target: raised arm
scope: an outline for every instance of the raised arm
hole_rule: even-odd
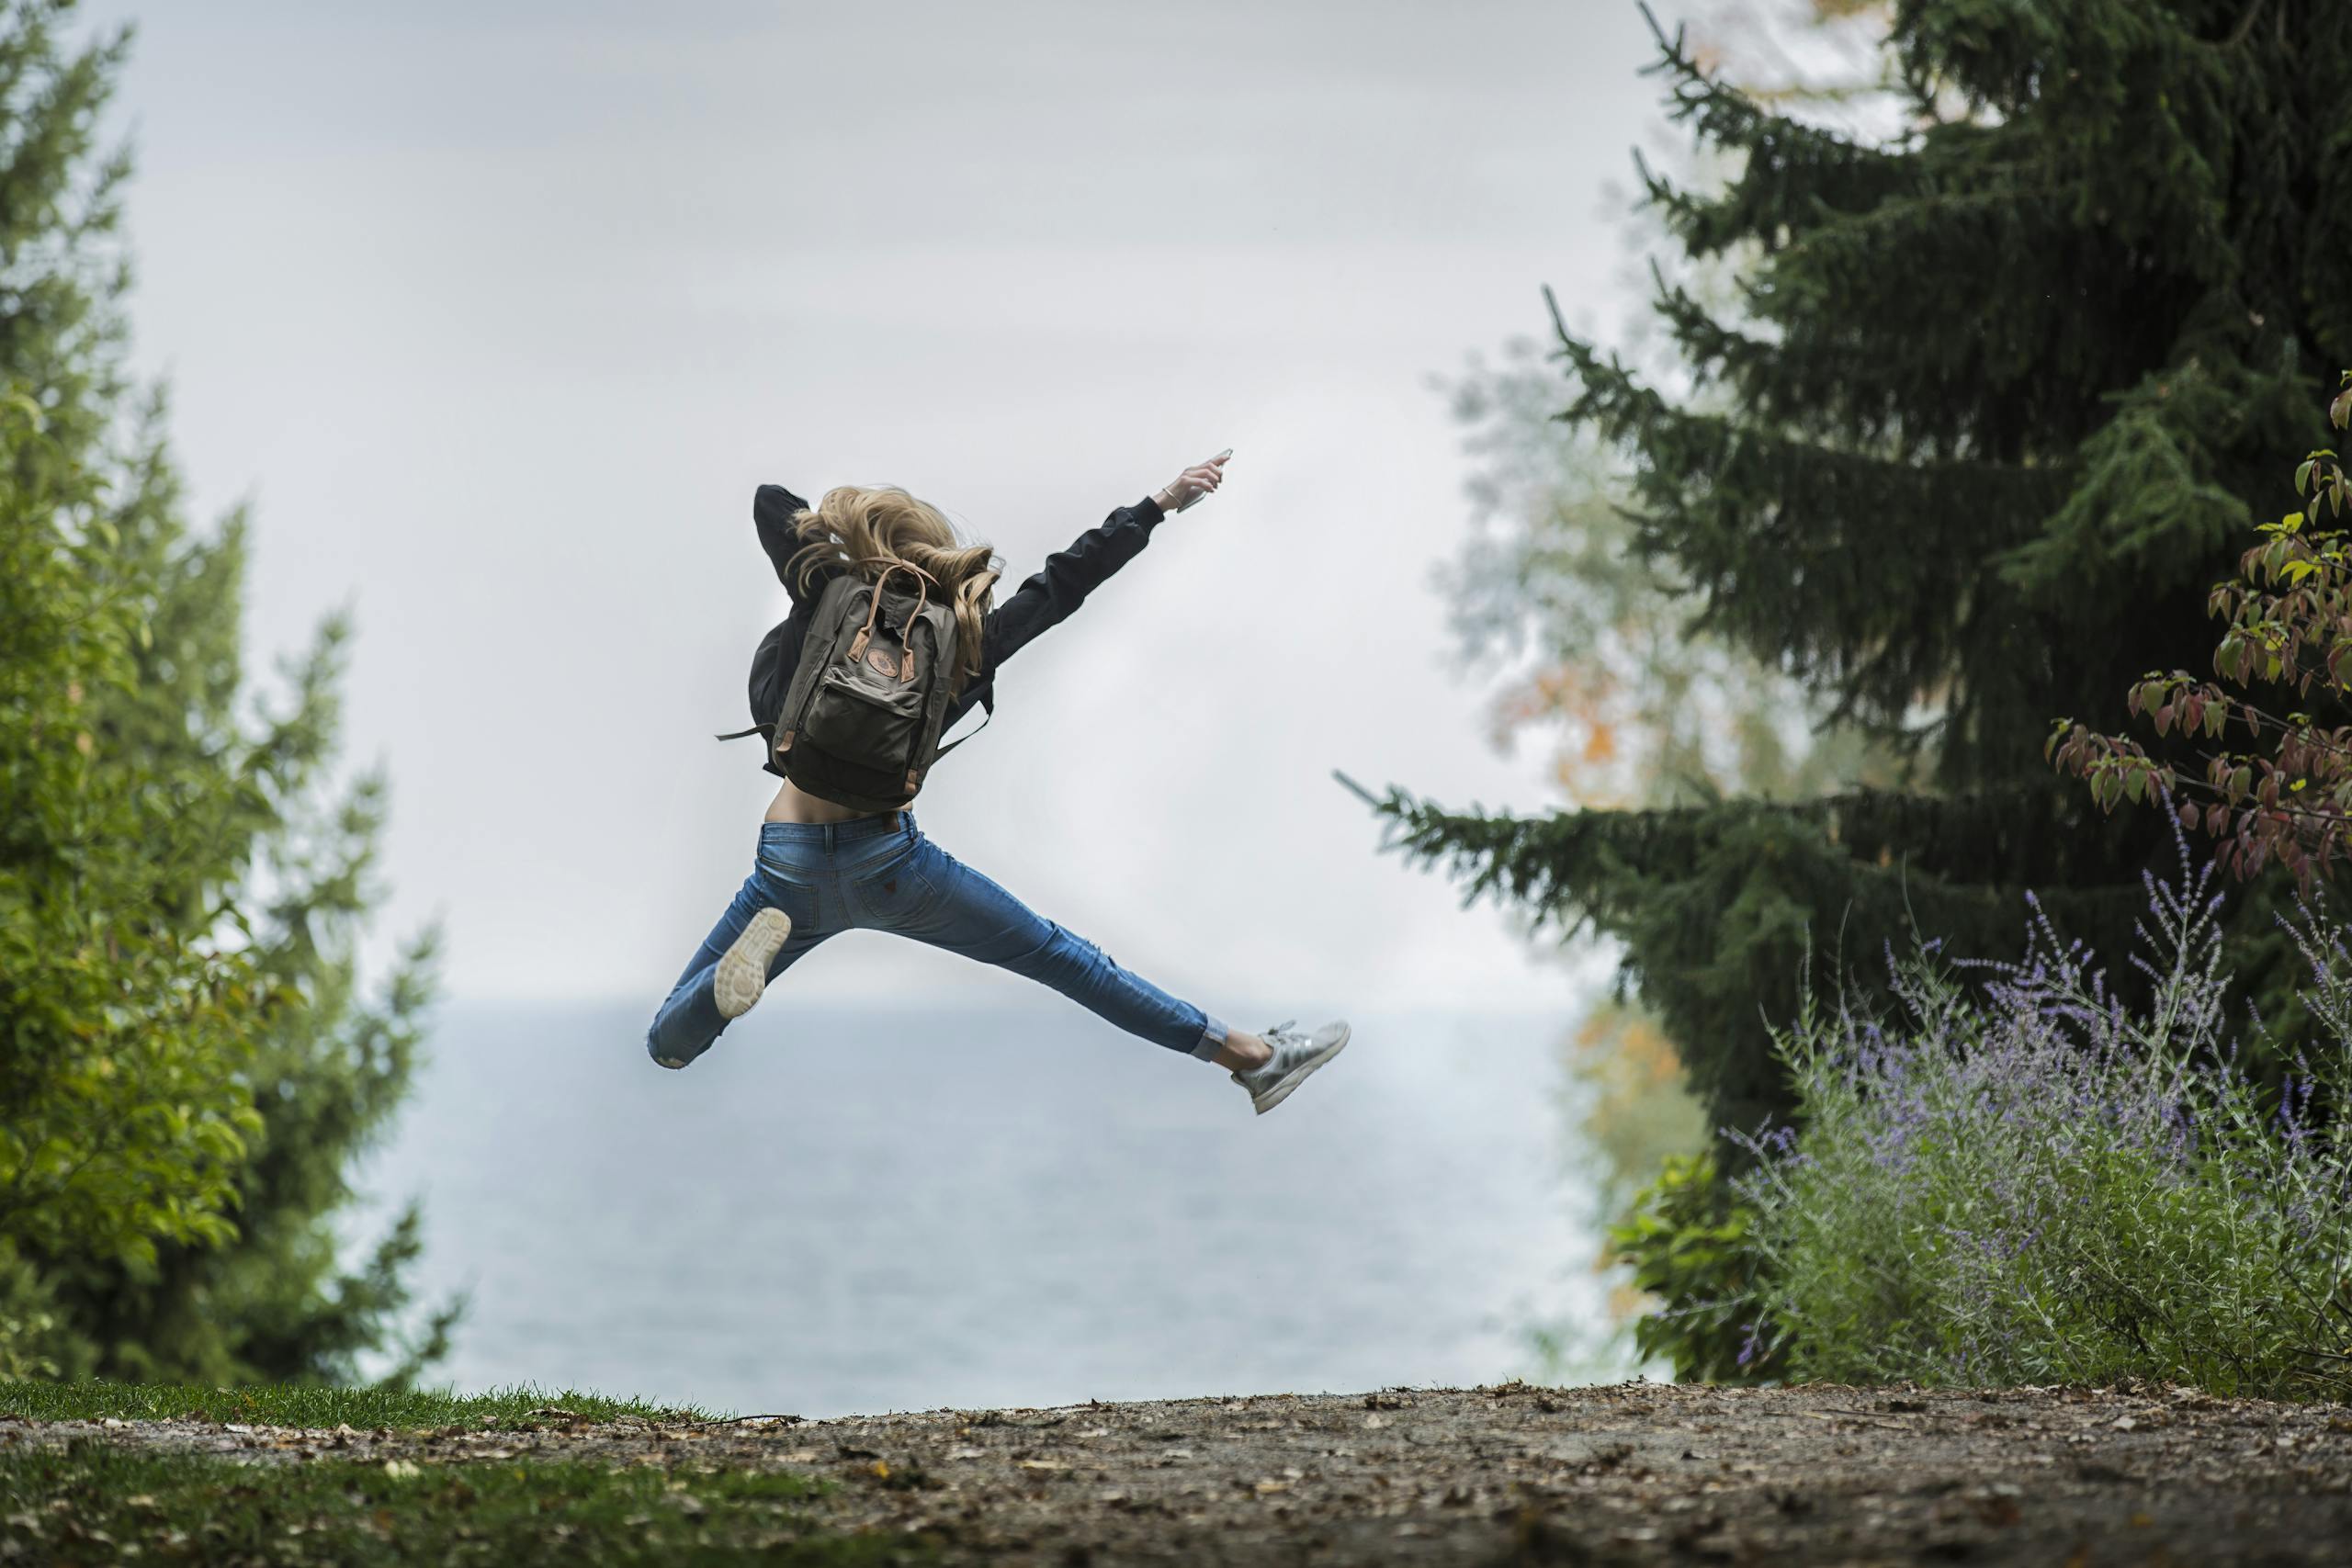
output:
[[[1142,550],[1165,512],[1156,498],[1148,498],[1114,509],[1102,524],[1082,533],[1071,545],[1048,556],[1042,569],[1023,581],[1017,590],[990,612],[983,624],[982,671],[985,675],[1038,635],[1064,619],[1082,604],[1091,592]]]
[[[992,611],[983,625],[982,678],[1036,636],[1068,617],[1093,590],[1143,549],[1161,518],[1214,490],[1222,478],[1220,458],[1189,468],[1167,487],[1134,503],[1114,509],[1103,523],[1087,531],[1069,547],[1049,556],[1042,568]]]
[[[808,503],[783,486],[763,483],[755,492],[753,516],[760,541],[777,575],[797,604],[802,597],[787,565],[801,546],[792,522],[799,512],[808,509]],[[812,588],[820,585],[828,572],[821,570]]]

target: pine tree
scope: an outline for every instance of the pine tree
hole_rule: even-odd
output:
[[[1907,0],[1894,7],[1889,46],[1916,127],[1894,140],[1868,142],[1772,112],[1705,72],[1679,38],[1659,38],[1672,114],[1736,171],[1717,192],[1691,192],[1644,169],[1645,194],[1690,259],[1744,255],[1740,309],[1722,311],[1662,280],[1651,303],[1686,372],[1672,395],[1553,320],[1573,389],[1561,420],[1622,450],[1631,466],[1636,546],[1691,594],[1693,625],[1793,675],[1829,714],[1917,758],[1903,783],[1792,802],[1735,797],[1662,809],[1512,817],[1447,811],[1396,790],[1383,804],[1407,852],[1449,863],[1470,888],[1623,941],[1626,977],[1668,1022],[1718,1122],[1747,1126],[1788,1103],[1769,1067],[1765,1021],[1793,1017],[1801,986],[1873,985],[1886,945],[1940,938],[1949,953],[2012,956],[2032,888],[2062,926],[2124,965],[2144,870],[2168,843],[2153,814],[2107,818],[2041,755],[2053,717],[2109,714],[2135,676],[2211,654],[2206,591],[2231,571],[2249,518],[2277,510],[2279,465],[2325,440],[2324,390],[2352,355],[2352,295],[2340,283],[2352,213],[2352,8],[2316,0]],[[2239,906],[2241,965],[2278,998],[2287,969],[2260,897]]]
[[[128,265],[117,238],[124,156],[99,154],[94,128],[128,48],[128,32],[74,50],[57,37],[67,6],[21,0],[0,15],[0,1370],[208,1382],[348,1378],[360,1353],[394,1347],[419,1221],[412,1208],[355,1270],[339,1263],[331,1218],[350,1196],[344,1172],[405,1091],[429,987],[431,937],[413,942],[375,1001],[357,994],[352,942],[376,894],[368,876],[384,788],[372,774],[338,792],[333,779],[345,622],[333,616],[275,701],[250,688],[241,657],[243,520],[196,536],[163,436],[163,404],[131,384],[120,363]],[[452,1316],[432,1314],[397,1371],[438,1355]]]

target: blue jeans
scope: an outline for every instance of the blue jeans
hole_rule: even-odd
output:
[[[1128,1032],[1206,1061],[1225,1044],[1226,1026],[1201,1009],[1170,996],[1118,964],[1095,945],[1037,915],[989,878],[963,865],[921,833],[909,811],[833,824],[763,823],[754,869],[687,965],[648,1031],[647,1053],[664,1066],[690,1065],[727,1027],[715,998],[714,973],[718,962],[759,908],[775,906],[789,916],[792,931],[768,969],[769,982],[829,937],[850,928],[887,930],[1040,981]]]

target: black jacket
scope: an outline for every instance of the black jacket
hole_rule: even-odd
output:
[[[1059,623],[1082,604],[1089,593],[1143,549],[1164,513],[1159,502],[1148,495],[1141,502],[1116,509],[1066,548],[1049,555],[1043,568],[987,614],[982,622],[981,671],[951,703],[942,734],[978,704],[993,710],[993,678],[998,666],[1045,630]],[[752,661],[748,687],[753,723],[771,726],[777,718],[798,659],[815,597],[831,569],[821,569],[805,597],[786,567],[799,546],[791,520],[808,504],[783,486],[759,486],[752,511],[759,537],[791,600],[791,612],[761,642]],[[781,778],[770,751],[763,766]]]

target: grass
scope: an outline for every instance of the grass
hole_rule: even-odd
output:
[[[266,1385],[232,1388],[90,1382],[0,1382],[0,1413],[42,1421],[113,1418],[130,1420],[195,1418],[229,1423],[331,1428],[340,1424],[362,1430],[383,1428],[418,1430],[460,1426],[487,1430],[522,1430],[567,1424],[562,1416],[538,1416],[534,1412],[554,1409],[597,1421],[630,1416],[674,1422],[707,1418],[712,1413],[690,1407],[662,1406],[571,1391],[558,1393],[524,1385],[466,1397],[447,1392],[391,1390],[368,1387],[303,1387]]]
[[[810,1527],[796,1508],[823,1483],[795,1474],[744,1470],[680,1474],[654,1466],[611,1467],[572,1462],[371,1463],[339,1460],[248,1465],[205,1456],[143,1454],[87,1438],[62,1448],[0,1454],[0,1558],[65,1564],[137,1561],[284,1565],[327,1564],[589,1562],[620,1564],[879,1564],[920,1561],[924,1549],[903,1538],[829,1533]]]
[[[911,1537],[828,1532],[807,1518],[802,1506],[836,1483],[805,1474],[764,1469],[690,1470],[655,1461],[586,1462],[547,1457],[413,1461],[322,1457],[260,1462],[228,1455],[147,1451],[93,1436],[46,1448],[23,1443],[0,1450],[0,1562],[95,1564],[122,1562],[262,1564],[535,1563],[846,1565],[921,1562],[932,1552]],[[206,1387],[0,1382],[0,1414],[40,1421],[198,1419],[244,1425],[407,1431],[510,1431],[571,1425],[567,1414],[599,1420],[635,1416],[663,1424],[708,1418],[703,1411],[523,1386],[476,1395],[372,1388]]]

